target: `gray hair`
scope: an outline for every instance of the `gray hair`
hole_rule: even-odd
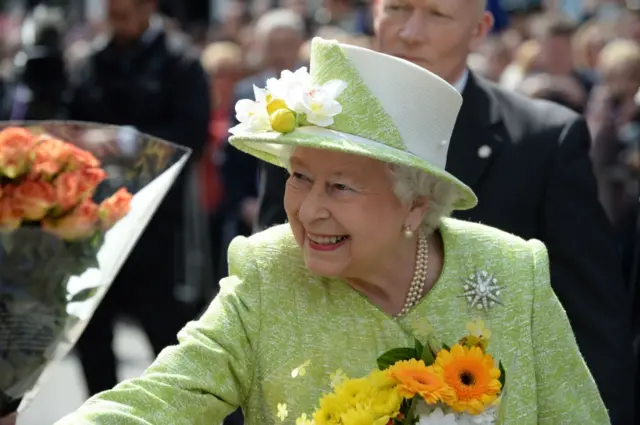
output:
[[[462,197],[454,185],[440,178],[416,168],[392,164],[388,164],[390,175],[393,181],[394,193],[402,203],[408,204],[421,197],[428,198],[429,208],[420,225],[420,230],[423,234],[428,236],[440,227],[442,218],[450,217],[454,209],[454,204]],[[279,159],[291,172],[290,159],[296,147],[283,145],[280,152]]]
[[[280,8],[272,10],[263,15],[257,22],[255,28],[255,34],[259,39],[263,39],[269,36],[270,33],[277,29],[289,29],[295,32],[302,38],[305,36],[305,24],[303,18],[293,10]]]

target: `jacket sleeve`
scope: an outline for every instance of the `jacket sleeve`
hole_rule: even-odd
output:
[[[247,400],[252,389],[260,321],[261,297],[254,264],[251,260],[249,240],[239,237],[234,240],[229,249],[230,277],[222,279],[220,292],[200,320],[188,324],[178,335],[179,344],[165,349],[141,377],[123,382],[113,389],[94,396],[75,412],[60,420],[55,425],[201,425],[221,424],[224,418]]]
[[[546,249],[540,241],[530,241],[533,258],[533,283],[532,336],[538,404],[538,425],[570,425],[574,424],[593,425],[610,425],[609,417],[592,376],[579,351],[570,323],[564,310],[550,285],[549,262]]]
[[[631,309],[629,293],[623,281],[621,260],[616,249],[612,228],[598,200],[597,187],[592,164],[589,157],[590,137],[586,123],[581,116],[567,122],[561,132],[559,142],[550,171],[544,202],[542,234],[537,237],[544,241],[549,250],[552,287],[566,310],[581,351],[597,383],[614,425],[625,425],[633,422],[634,388],[633,372],[634,367],[631,330]]]

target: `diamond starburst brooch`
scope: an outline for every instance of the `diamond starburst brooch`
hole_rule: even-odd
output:
[[[499,284],[497,279],[491,274],[483,270],[470,275],[464,280],[463,285],[464,291],[462,297],[465,297],[469,304],[470,308],[480,310],[488,310],[498,304],[502,304],[499,298],[502,288]]]

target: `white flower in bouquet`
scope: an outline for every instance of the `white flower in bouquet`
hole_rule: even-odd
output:
[[[496,423],[497,409],[494,407],[492,407],[477,415],[472,415],[465,413],[459,415],[457,425],[493,425]]]
[[[446,413],[442,408],[438,407],[429,413],[419,413],[418,425],[458,425],[460,424],[457,420],[455,413]]]

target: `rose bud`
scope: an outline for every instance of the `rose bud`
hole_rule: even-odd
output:
[[[13,179],[23,174],[27,171],[29,164],[29,159],[30,151],[36,146],[36,140],[32,133],[26,129],[18,127],[11,127],[0,132],[0,174]]]
[[[132,198],[132,194],[128,192],[125,188],[122,188],[100,204],[99,210],[100,226],[102,230],[108,230],[126,215],[130,210],[130,205]]]
[[[49,179],[57,174],[67,165],[72,151],[70,144],[57,139],[46,137],[41,137],[38,143],[31,154],[32,159],[31,172],[31,177],[42,177]]]
[[[98,219],[98,206],[90,200],[85,200],[67,214],[60,218],[45,218],[41,223],[43,229],[49,233],[68,241],[73,241],[90,238],[94,235],[97,229]]]
[[[12,198],[16,205],[23,213],[23,219],[30,221],[41,220],[56,204],[56,193],[54,187],[48,182],[36,180],[26,180],[14,188]]]
[[[17,206],[12,197],[13,189],[12,185],[2,189],[3,195],[0,199],[0,231],[6,232],[16,230],[21,224],[23,215],[21,210]]]
[[[89,168],[96,168],[100,167],[100,161],[97,160],[94,155],[87,151],[79,148],[73,145],[70,145],[71,152],[67,166],[66,171],[72,171]]]

